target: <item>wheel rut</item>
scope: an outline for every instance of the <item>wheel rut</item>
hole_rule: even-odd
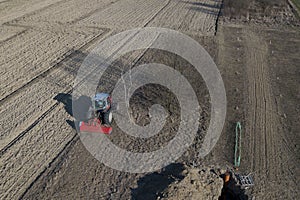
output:
[[[274,187],[280,188],[280,182],[288,181],[289,179],[293,179],[293,174],[287,167],[283,167],[288,163],[283,164],[283,162],[287,162],[290,156],[288,153],[288,148],[284,142],[283,137],[282,126],[280,122],[280,116],[278,112],[278,106],[272,91],[270,70],[267,57],[268,53],[268,47],[265,41],[261,38],[252,30],[245,28],[243,33],[246,41],[246,73],[248,78],[247,83],[248,88],[246,97],[247,101],[246,126],[245,136],[249,141],[245,141],[244,153],[248,158],[245,159],[250,167],[246,167],[254,173],[256,185],[257,185],[254,189],[255,196],[262,198],[275,198],[282,197],[283,194],[270,194],[269,188]],[[285,197],[289,195],[288,193],[284,193]]]

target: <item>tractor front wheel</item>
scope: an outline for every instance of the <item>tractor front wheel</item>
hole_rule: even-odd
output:
[[[113,117],[112,118],[112,113],[109,109],[107,112],[103,114],[103,123],[107,125],[111,125]]]

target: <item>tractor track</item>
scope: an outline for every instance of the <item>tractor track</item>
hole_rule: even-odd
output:
[[[53,105],[37,119],[25,130],[20,133],[17,137],[1,150],[0,154],[0,158],[5,159],[3,157],[8,150],[9,150],[23,138],[30,132],[41,122],[42,122],[44,118],[48,117],[48,115],[62,103],[58,102],[57,102]],[[72,148],[72,146],[77,142],[73,142],[77,139],[76,135],[78,135],[76,133],[71,139],[66,141],[68,142],[64,145],[62,150],[51,160],[50,165],[49,164],[46,166],[50,166],[52,162],[53,163],[64,154],[66,149]],[[49,167],[45,167],[37,176],[29,185],[22,194],[21,196],[24,196],[29,190],[33,185],[42,175],[46,170]],[[132,35],[129,39],[122,44],[115,52],[111,52],[112,57],[117,50],[118,51],[125,46],[128,42],[132,40],[132,38],[136,35]],[[143,56],[146,51],[147,50],[145,50],[134,59],[133,63],[135,63]],[[72,89],[67,92],[67,94],[71,94],[73,90],[74,89]],[[74,87],[76,87],[80,86],[82,82],[80,82]],[[87,75],[88,76],[94,72],[94,70]],[[85,79],[81,80],[84,81]]]
[[[113,4],[114,4],[121,0],[112,1],[108,0],[102,0],[101,3],[97,0],[92,0],[88,2],[84,2],[80,0],[62,0],[58,2],[45,7],[41,9],[30,12],[20,17],[14,19],[8,23],[12,23],[38,26],[46,21],[56,24],[58,19],[60,24],[68,23],[68,26],[78,24],[83,20],[98,12],[100,12]],[[65,11],[69,12],[71,11],[76,13],[65,18]]]
[[[106,28],[107,29],[101,28],[104,32],[103,32],[81,47],[77,50],[71,52],[66,54],[64,58],[64,59],[57,63],[47,70],[34,78],[29,82],[24,85],[4,98],[0,100],[0,103],[3,104],[8,101],[27,87],[29,87],[38,82],[42,79],[44,78],[58,68],[67,60],[71,58],[77,54],[76,52],[79,51],[83,51],[87,50],[90,46],[94,44],[95,41],[100,40],[101,36],[105,35],[109,33],[110,29]],[[1,156],[11,147],[18,141],[28,132],[32,129],[52,111],[61,103],[57,102],[53,105],[47,110],[39,117],[28,127],[23,131],[15,138],[4,147],[0,150],[0,156]],[[112,55],[127,44],[136,35],[134,35],[126,41],[123,45],[113,53],[110,55]],[[133,63],[133,65],[138,62],[139,59],[143,56],[146,51],[146,49],[145,51],[137,57]],[[71,94],[73,90],[74,89],[67,91],[66,94]],[[93,72],[93,71],[89,73],[90,74],[94,73]],[[143,26],[145,26],[149,23],[147,23]],[[80,84],[79,82],[78,87]],[[88,74],[87,77],[89,76]]]
[[[75,24],[87,18],[92,16],[94,14],[101,11],[101,10],[105,9],[113,4],[117,3],[121,0],[117,0],[113,2],[110,2],[112,3],[106,5],[91,12],[90,12],[87,14],[71,21],[70,24]]]
[[[3,148],[0,151],[0,157],[11,147],[18,141],[28,132],[32,129],[42,120],[52,111],[59,105],[59,102],[58,102],[53,105],[37,119],[27,128],[23,131],[15,138],[8,144]]]
[[[273,100],[271,97],[271,91],[270,84],[268,81],[268,74],[269,74],[266,61],[267,47],[253,32],[247,30],[246,37],[246,41],[248,50],[247,65],[247,71],[249,82],[249,92],[248,102],[250,107],[248,115],[249,119],[249,126],[250,128],[249,133],[251,137],[252,145],[251,150],[253,150],[254,155],[259,155],[259,159],[252,159],[252,170],[260,174],[265,174],[262,176],[268,176],[267,170],[270,166],[269,157],[274,156],[274,150],[272,146],[275,142],[274,140],[277,130],[273,130],[276,125],[276,119],[274,122],[274,112],[268,112],[268,110],[273,110],[274,104]],[[257,53],[254,49],[255,49],[256,45],[260,45],[264,47],[266,51]],[[268,173],[273,176],[275,172],[274,172],[272,168]]]
[[[0,104],[4,104],[5,103],[18,94],[27,87],[31,87],[34,84],[38,82],[42,79],[46,77],[50,74],[55,70],[61,67],[62,64],[73,57],[76,57],[78,51],[84,51],[86,50],[104,35],[108,34],[110,30],[108,29],[100,29],[104,31],[105,32],[101,33],[94,38],[86,44],[81,47],[77,50],[73,51],[66,55],[65,54],[66,57],[64,59],[57,63],[47,70],[34,78],[29,82],[24,85],[23,86],[4,98],[0,100]],[[59,105],[59,102],[57,102],[53,105],[47,110],[39,117],[29,126],[24,130],[15,138],[10,142],[5,147],[0,150],[0,156],[4,154],[7,149],[8,149],[15,143],[19,140],[37,124],[48,114],[53,110]],[[68,90],[67,94],[71,94],[72,90]]]
[[[0,20],[4,19],[2,26],[11,27],[16,27],[16,29],[10,28],[3,30],[3,38],[0,42],[3,46],[4,49],[11,49],[16,48],[17,55],[24,55],[22,56],[15,56],[13,52],[6,52],[10,56],[7,58],[2,58],[4,62],[0,62],[3,67],[0,75],[14,77],[18,83],[18,84],[8,81],[9,85],[5,84],[7,80],[3,81],[3,88],[8,88],[1,96],[1,101],[12,92],[28,82],[31,77],[26,77],[32,75],[33,79],[43,73],[46,70],[40,70],[44,67],[47,71],[51,64],[72,53],[73,50],[63,48],[60,47],[68,47],[68,44],[74,44],[79,43],[77,47],[75,44],[73,49],[79,49],[86,44],[84,42],[70,41],[72,38],[72,34],[80,33],[74,38],[79,38],[83,35],[90,34],[85,31],[88,27],[95,29],[108,29],[105,27],[96,27],[92,25],[80,24],[80,21],[95,13],[99,12],[112,4],[109,0],[102,0],[101,3],[97,0],[93,0],[87,3],[80,0],[68,1],[70,0],[57,0],[53,2],[39,2],[35,3],[36,0],[32,0],[23,5],[18,5],[18,0],[14,0],[3,6],[8,11],[1,13]],[[54,54],[51,50],[45,54],[39,54],[40,49],[34,49],[35,45],[43,49],[47,49],[51,44],[52,48],[61,48],[56,50],[62,55],[52,55]],[[35,41],[32,40],[42,33],[43,37],[48,36],[44,42],[41,37]],[[18,61],[18,62],[9,67],[5,66],[14,61]],[[10,68],[16,68],[14,74],[11,75]],[[22,74],[23,72],[23,77],[18,77],[19,69]],[[50,56],[58,59],[49,61]],[[21,14],[13,11],[21,10],[22,10]],[[44,43],[49,43],[49,46],[42,46]],[[48,33],[55,32],[55,36]],[[26,50],[33,50],[28,54]],[[19,38],[13,41],[10,41],[15,38]],[[71,13],[71,15],[66,15],[66,13]],[[31,1],[33,5],[29,6]],[[17,30],[22,28],[25,30]],[[31,54],[35,56],[27,56]],[[95,33],[92,33],[92,38]],[[55,43],[59,41],[60,44]],[[91,39],[86,37],[87,40]],[[79,29],[84,31],[78,31]],[[0,9],[2,8],[0,4]],[[70,43],[65,43],[67,41]],[[11,45],[6,45],[6,43]],[[28,70],[30,68],[33,70]]]
[[[11,93],[1,99],[0,100],[0,104],[3,104],[14,96],[18,94],[19,92],[27,87],[29,87],[40,80],[40,79],[44,78],[55,70],[60,67],[61,64],[71,57],[76,55],[77,53],[77,51],[82,51],[87,50],[90,46],[94,44],[94,42],[98,40],[105,35],[109,33],[110,29],[106,28],[98,28],[98,29],[103,31],[103,32],[97,35],[87,43],[83,45],[77,50],[72,50],[68,52],[63,55],[64,58],[60,61],[56,63],[45,71],[34,77],[28,82],[17,89]]]
[[[151,17],[149,21],[144,24],[143,27],[145,27],[149,25],[155,18],[157,16],[168,6],[170,5],[171,0],[167,0],[169,1],[156,13]]]
[[[3,24],[13,20],[21,18],[36,12],[42,11],[46,9],[61,3],[65,0],[55,0],[54,2],[52,1],[46,1],[39,4],[36,6],[35,4],[34,6],[30,5],[30,6],[25,4],[20,10],[22,10],[20,13],[15,11],[13,7],[12,9],[13,11],[9,10],[11,11],[10,14],[6,15],[5,14],[5,19],[2,15],[0,19],[0,24]],[[2,1],[4,2],[0,2],[1,3],[5,3],[10,1]],[[15,14],[16,13],[18,14]]]
[[[254,195],[261,199],[270,198],[277,199],[280,197],[290,198],[293,188],[297,183],[292,173],[289,168],[289,161],[293,156],[288,149],[288,145],[284,141],[284,137],[280,120],[280,109],[273,94],[270,81],[270,75],[267,56],[268,50],[267,44],[252,30],[245,28],[244,32],[246,43],[246,49],[247,53],[246,60],[246,72],[248,77],[247,86],[248,84],[247,101],[248,107],[246,117],[246,135],[247,141],[243,151],[245,151],[244,155],[247,155],[245,163],[249,164],[248,170],[254,173],[255,178],[255,182],[258,186],[254,188]],[[294,180],[294,186],[279,194],[271,192],[273,188],[280,188],[280,184],[290,180]],[[265,50],[259,52],[255,50],[258,47]]]
[[[220,7],[216,20],[215,25],[215,30],[214,35],[216,36],[217,35],[219,22],[222,12],[224,4],[224,0],[221,0]]]
[[[84,27],[89,32],[79,31],[75,32],[79,27],[73,28],[63,31],[61,30],[62,26],[57,26],[44,29],[39,29],[35,28],[27,29],[26,34],[22,34],[12,40],[10,40],[1,46],[1,50],[6,49],[9,56],[1,56],[1,63],[2,67],[1,72],[1,76],[4,80],[1,82],[1,101],[13,92],[37,77],[50,69],[58,62],[59,62],[72,53],[74,49],[80,48],[91,40],[99,35],[99,29]],[[74,45],[68,47],[68,45],[73,39]],[[51,49],[46,50],[47,46]],[[6,90],[2,89],[2,88],[6,88]],[[21,54],[24,56],[19,56]]]
[[[62,64],[67,60],[71,58],[77,54],[77,51],[84,51],[86,50],[104,35],[108,34],[111,30],[107,28],[99,28],[99,30],[103,30],[103,32],[93,38],[92,40],[85,44],[81,46],[78,50],[72,51],[69,52],[65,54],[63,59],[57,63],[47,70],[35,77],[30,81],[7,96],[0,100],[0,104],[3,104],[8,101],[27,87],[29,87],[38,82],[42,79],[46,77],[50,74],[55,70],[61,67],[61,63]],[[24,130],[15,138],[0,150],[0,156],[4,154],[10,147],[19,140],[37,124],[42,120],[44,119],[46,115],[50,113],[53,110],[59,105],[59,102],[57,102],[53,105],[47,110],[39,117],[29,126]],[[161,8],[148,22],[143,25],[143,27],[147,26],[151,20],[168,5],[169,1],[166,5]],[[133,63],[134,66],[144,54],[146,50],[144,52],[137,57]],[[127,44],[133,37],[134,39],[134,34],[129,40],[124,43],[117,51]],[[73,90],[70,90],[65,93],[67,94],[71,94]],[[90,72],[91,75],[94,72]],[[113,55],[114,53],[110,54]]]
[[[40,76],[36,77],[32,80],[17,90],[10,95],[0,101],[0,103],[4,103],[14,96],[15,95],[16,95],[26,87],[30,87],[30,86],[44,78],[56,69],[60,67],[67,59],[71,59],[74,56],[76,56],[76,51],[84,50],[83,51],[88,49],[91,45],[93,45],[95,41],[99,39],[99,37],[108,33],[109,29],[106,30],[108,31],[99,35],[91,41],[80,48],[80,49],[73,52],[69,55],[67,56],[61,61],[55,64],[53,67],[39,75]],[[47,110],[39,117],[28,127],[23,131],[15,138],[8,144],[3,148],[0,151],[0,156],[1,156],[28,132],[32,129],[41,121],[52,111],[61,103],[57,102],[53,105]],[[110,55],[114,55],[117,52],[132,40],[132,39],[136,36],[134,35],[131,37],[122,45],[115,51]],[[143,52],[136,57],[132,63],[132,67],[133,66],[142,58],[146,51],[145,49]],[[68,91],[65,93],[71,95],[74,88],[79,87],[84,80],[83,78],[83,81],[79,83],[72,89]],[[91,71],[86,77],[90,76],[89,75],[94,73],[94,71]]]
[[[3,44],[8,41],[12,39],[21,35],[22,34],[23,34],[31,28],[31,27],[26,26],[22,26],[6,23],[4,23],[3,26],[14,27],[23,28],[25,29],[21,31],[16,33],[16,34],[13,35],[1,41],[0,40],[0,44]]]
[[[77,134],[75,134],[64,147],[57,155],[57,156],[52,159],[52,160],[48,165],[49,167],[53,165],[58,159],[63,157],[63,155],[67,153],[78,140],[79,138]],[[34,181],[30,183],[30,185],[26,188],[25,192],[21,195],[19,199],[23,199],[26,194],[39,179],[46,171],[49,168],[45,168],[35,179]],[[56,165],[54,169],[55,170],[58,166]]]

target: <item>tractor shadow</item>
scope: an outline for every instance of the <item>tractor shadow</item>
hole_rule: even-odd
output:
[[[230,173],[231,175],[228,183],[224,185],[221,192],[221,197],[220,195],[219,200],[228,200],[226,199],[233,200],[246,200],[250,199],[248,195],[246,193],[246,189],[241,187],[239,184],[238,186],[236,182],[232,177],[232,173]],[[225,175],[225,174],[223,174],[220,176],[223,180]]]
[[[53,99],[59,102],[64,104],[64,108],[66,112],[70,115],[76,119],[74,121],[70,120],[66,120],[67,123],[73,128],[79,130],[76,128],[79,128],[79,121],[85,121],[86,119],[89,108],[92,106],[92,101],[90,97],[86,96],[81,96],[73,101],[72,100],[73,98],[71,94],[65,93],[60,93],[53,98]],[[75,111],[75,112],[72,111],[76,110]]]
[[[149,174],[145,175],[145,176],[140,178],[137,183],[138,184],[137,188],[135,188],[131,189],[131,192],[132,200],[142,199],[145,200],[156,200],[161,194],[171,183],[175,181],[181,180],[185,177],[181,174],[184,169],[184,165],[180,163],[173,163],[164,168],[160,173],[156,172]]]

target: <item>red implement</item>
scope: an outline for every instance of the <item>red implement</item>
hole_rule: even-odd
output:
[[[87,122],[80,122],[80,132],[98,133],[109,134],[111,134],[112,130],[112,127],[102,125],[100,120],[98,119],[92,119]]]

